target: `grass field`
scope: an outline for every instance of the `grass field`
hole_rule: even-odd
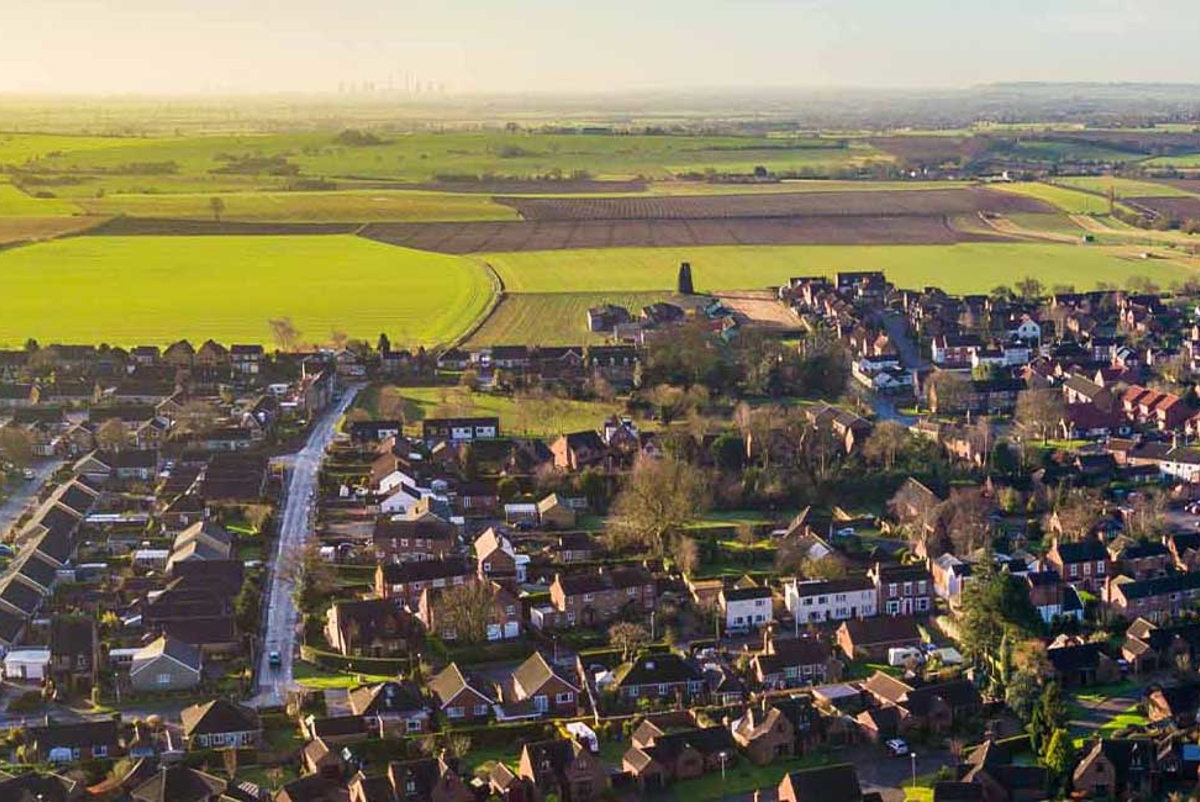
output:
[[[290,316],[301,331],[303,342],[327,342],[335,329],[373,341],[383,330],[399,345],[435,344],[457,336],[489,307],[492,285],[485,272],[470,260],[391,247],[351,236],[275,237],[95,237],[71,238],[0,252],[0,342],[12,347],[33,336],[41,341],[98,342],[126,345],[169,342],[181,337],[270,343],[269,317]]]
[[[360,190],[329,192],[276,192],[230,193],[218,195],[224,206],[221,219],[243,221],[298,222],[454,221],[519,219],[514,209],[495,202],[487,195],[410,191]],[[102,198],[80,199],[77,204],[93,214],[194,219],[212,219],[211,194],[110,194]]]
[[[1109,176],[1081,176],[1079,177],[1060,177],[1053,180],[1057,184],[1096,193],[1106,194],[1111,187],[1118,197],[1188,197],[1192,194],[1178,188],[1156,182]]]
[[[78,151],[93,151],[111,148],[133,148],[137,143],[151,141],[117,137],[73,136],[69,135],[12,133],[4,132],[0,134],[0,165],[20,165],[30,160],[49,156],[53,154],[63,154]]]
[[[989,185],[990,188],[1022,195],[1040,200],[1055,206],[1069,214],[1108,214],[1108,200],[1102,197],[1058,186],[1037,182],[1021,182],[1019,183],[1000,183]]]
[[[471,347],[502,344],[521,343],[533,345],[581,345],[606,342],[606,334],[588,331],[586,320],[587,309],[607,302],[622,306],[635,314],[644,306],[657,301],[670,299],[671,294],[666,292],[632,293],[605,292],[601,293],[564,293],[508,294],[480,328],[465,343]]]
[[[36,198],[7,183],[0,183],[0,218],[13,217],[47,217],[76,215],[81,213],[80,207],[68,201],[56,198],[50,199]]]
[[[419,433],[420,421],[427,417],[452,416],[492,415],[500,417],[502,429],[506,435],[551,437],[565,432],[596,429],[607,416],[624,411],[620,402],[607,403],[569,400],[552,397],[514,397],[475,392],[458,387],[429,387],[419,388],[405,387],[399,389],[405,404],[405,419],[409,425],[410,433]]]
[[[780,284],[791,276],[850,270],[880,269],[886,271],[889,279],[901,287],[921,287],[933,284],[953,293],[986,292],[998,284],[1012,284],[1030,274],[1047,285],[1072,284],[1083,290],[1101,281],[1123,286],[1129,277],[1142,274],[1165,286],[1194,274],[1194,269],[1171,260],[1136,260],[1136,249],[1032,243],[962,243],[948,246],[796,246],[668,248],[644,248],[492,254],[482,257],[499,272],[508,290],[515,293],[604,292],[617,288],[627,292],[668,291],[675,283],[679,262],[691,261],[697,292],[761,288]]]
[[[1161,167],[1171,167],[1183,169],[1193,169],[1200,168],[1200,153],[1191,153],[1177,156],[1167,156],[1154,158],[1144,163],[1146,166]]]
[[[80,216],[69,217],[63,216],[52,217],[0,216],[0,245],[20,242],[41,240],[79,231],[88,228],[97,223],[99,219]]]
[[[34,167],[44,171],[69,174],[130,173],[131,165],[174,162],[177,175],[207,175],[230,164],[227,157],[283,157],[307,176],[381,179],[424,182],[440,174],[525,176],[584,171],[597,177],[667,177],[673,174],[714,170],[750,173],[758,164],[777,171],[812,171],[819,174],[890,158],[863,142],[828,138],[734,137],[503,133],[494,131],[387,135],[379,145],[351,146],[339,143],[334,133],[304,133],[255,136],[223,136],[125,140],[70,147],[58,155],[50,144],[13,146],[10,163],[23,163],[22,156],[38,159]],[[156,176],[145,176],[145,183],[153,186]]]

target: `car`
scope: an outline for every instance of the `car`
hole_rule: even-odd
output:
[[[281,653],[276,650],[271,650],[268,655],[268,662],[270,667],[275,668],[281,667],[282,661]]]
[[[35,479],[35,474],[33,470],[29,468],[25,468],[22,473],[23,478],[28,481]]]
[[[887,740],[885,745],[891,755],[898,757],[908,755],[910,750],[908,745],[905,740],[898,738]]]

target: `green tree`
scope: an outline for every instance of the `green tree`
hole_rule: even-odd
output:
[[[1001,644],[1006,634],[1012,637],[1037,633],[1042,627],[1040,616],[1030,600],[1027,590],[1018,580],[1006,571],[997,570],[990,552],[974,563],[972,582],[968,583],[962,595],[962,614],[959,621],[960,639],[966,653],[977,660],[983,660],[994,668],[999,664]]]
[[[209,205],[211,213],[212,212],[214,220],[218,223],[221,221],[221,217],[225,209],[225,202],[219,197],[214,196],[210,198]]]
[[[1051,776],[1052,784],[1060,790],[1064,788],[1075,762],[1075,750],[1069,733],[1067,729],[1060,727],[1055,729],[1050,737],[1045,752],[1042,757],[1043,764]]]
[[[1007,684],[1004,698],[1006,706],[1024,725],[1028,726],[1034,711],[1040,700],[1042,690],[1040,676],[1032,672],[1024,671],[1016,671]]]
[[[1056,682],[1050,682],[1045,685],[1038,703],[1031,715],[1029,727],[1030,740],[1035,754],[1044,757],[1052,735],[1057,730],[1066,728],[1069,720],[1069,713],[1065,702],[1062,697],[1061,686]]]

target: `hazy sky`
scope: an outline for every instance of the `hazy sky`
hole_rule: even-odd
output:
[[[651,0],[189,0],[0,0],[0,91],[145,92],[336,90],[340,81],[402,82],[405,73],[461,91],[566,91],[763,86],[962,86],[991,81],[1048,80],[1200,82],[1200,3],[1196,0]]]

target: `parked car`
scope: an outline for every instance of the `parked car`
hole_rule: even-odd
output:
[[[282,660],[280,652],[276,650],[269,651],[268,659],[268,663],[271,668],[279,668],[282,664]]]
[[[22,472],[23,478],[28,481],[35,479],[35,474],[33,470],[29,468],[25,468]]]
[[[905,740],[898,738],[887,740],[885,745],[891,755],[897,757],[909,755],[909,747]]]

